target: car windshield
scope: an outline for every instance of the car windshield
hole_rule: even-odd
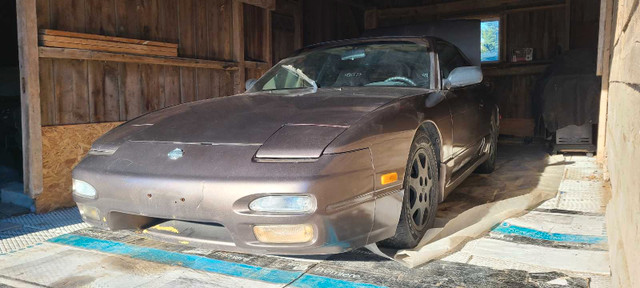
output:
[[[249,92],[286,90],[295,89],[306,89],[375,86],[419,87],[430,88],[431,82],[431,61],[426,44],[419,44],[411,42],[386,42],[382,43],[370,43],[356,44],[313,50],[281,61],[255,83]]]

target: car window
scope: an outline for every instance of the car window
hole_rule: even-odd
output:
[[[458,67],[467,66],[471,66],[468,62],[456,47],[446,42],[442,41],[438,41],[437,44],[438,57],[440,65],[440,70],[442,79],[446,79],[449,75],[452,70]]]
[[[411,42],[368,42],[360,44],[356,44],[312,50],[293,57],[284,59],[257,81],[250,91],[268,91],[309,88],[315,86],[319,88],[356,87],[365,86],[431,87],[431,70],[430,53],[426,44],[419,44]]]

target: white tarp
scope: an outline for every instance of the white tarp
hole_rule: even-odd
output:
[[[398,251],[376,247],[375,243],[366,247],[377,254],[399,262],[409,267],[415,267],[443,257],[460,249],[467,242],[481,236],[503,220],[520,215],[544,201],[553,198],[556,194],[563,176],[564,168],[564,158],[560,156],[549,156],[537,146],[531,146],[532,149],[523,151],[523,146],[500,146],[502,155],[498,160],[496,172],[488,175],[473,175],[451,194],[446,201],[440,204],[435,227],[427,231],[418,246],[414,249]]]

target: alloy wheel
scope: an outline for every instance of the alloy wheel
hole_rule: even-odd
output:
[[[423,149],[418,149],[415,153],[412,159],[410,172],[408,176],[409,202],[409,215],[413,226],[418,230],[422,230],[428,222],[429,211],[432,199],[430,197],[433,184],[432,176],[433,172],[429,165],[426,151]]]

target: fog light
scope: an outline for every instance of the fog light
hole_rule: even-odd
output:
[[[265,196],[267,197],[262,197],[255,200],[250,203],[249,208],[253,211],[261,212],[284,213],[309,213],[315,211],[315,202],[310,196]]]
[[[100,221],[100,211],[95,207],[85,205],[78,203],[77,205],[80,213],[83,218],[85,219],[89,219],[97,221]]]
[[[300,224],[296,225],[276,225],[254,226],[254,233],[258,241],[265,243],[289,244],[294,243],[303,243],[311,241],[314,235],[314,230],[312,225],[308,224]]]
[[[73,193],[74,195],[85,198],[91,199],[95,199],[97,196],[97,192],[95,188],[90,184],[84,181],[76,179],[73,179],[72,187]]]

